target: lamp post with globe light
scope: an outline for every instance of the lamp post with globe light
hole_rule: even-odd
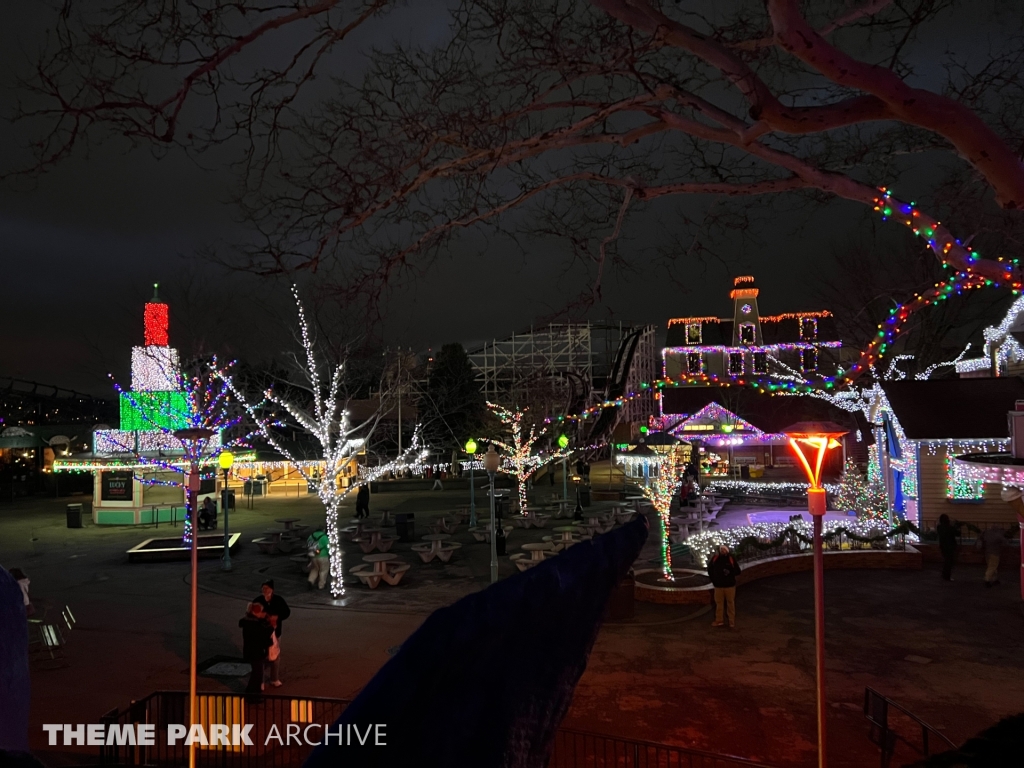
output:
[[[491,528],[490,535],[491,555],[490,572],[492,585],[498,580],[497,541],[497,534],[495,500],[495,476],[500,464],[500,459],[493,444],[489,444],[487,452],[483,455],[483,466],[489,477],[490,483],[490,522]]]
[[[562,460],[563,488],[563,501],[567,502],[568,498],[567,483],[568,483],[567,470],[567,456],[563,455]],[[560,449],[564,451],[567,447],[569,443],[569,438],[563,433],[558,438],[557,443]]]
[[[464,449],[466,453],[470,458],[470,519],[469,523],[471,527],[477,525],[475,501],[475,484],[474,479],[475,461],[474,456],[477,450],[478,445],[474,439],[470,438],[465,444]]]
[[[837,438],[847,433],[841,426],[830,422],[799,422],[783,430],[808,479],[808,510],[813,520],[813,547],[815,626],[817,705],[818,743],[818,768],[824,768],[827,764],[825,673],[823,562],[822,539],[822,524],[827,505],[825,489],[821,485],[821,475],[824,458],[827,452],[841,445]],[[811,450],[811,456],[804,454],[807,449]]]
[[[234,456],[231,451],[225,450],[218,455],[218,464],[223,473],[223,485],[221,493],[221,504],[224,520],[224,551],[222,559],[222,570],[231,572],[232,568],[230,553],[229,515],[230,497],[228,489],[228,476],[234,461]]]

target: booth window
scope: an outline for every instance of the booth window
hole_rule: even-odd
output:
[[[744,323],[739,325],[739,332],[740,342],[744,344],[753,344],[755,341],[755,326],[751,323]]]
[[[753,361],[752,359],[753,371],[756,374],[765,374],[768,372],[767,353],[761,351],[753,352]]]
[[[818,367],[818,354],[816,349],[807,349],[802,351],[801,357],[802,371],[807,372],[816,371]]]
[[[817,338],[817,318],[802,318],[800,322],[800,341],[815,341]]]
[[[729,374],[733,376],[742,375],[744,371],[744,364],[743,353],[739,352],[734,352],[729,354],[728,367],[729,365]]]
[[[687,369],[690,374],[700,374],[702,371],[702,358],[700,353],[695,352],[687,353]]]
[[[687,344],[700,344],[702,340],[701,323],[686,323],[686,338]]]

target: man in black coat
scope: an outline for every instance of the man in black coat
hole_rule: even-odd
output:
[[[273,579],[268,579],[261,587],[261,594],[254,599],[255,602],[263,606],[265,613],[269,616],[277,617],[275,629],[275,633],[279,639],[282,633],[282,627],[283,623],[290,615],[290,609],[283,597],[275,593]]]
[[[369,507],[370,495],[369,488],[367,483],[363,483],[359,488],[357,492],[356,503],[356,518],[369,518]]]
[[[272,644],[273,628],[267,619],[267,615],[262,604],[254,602],[249,604],[246,615],[239,622],[239,626],[242,630],[243,638],[243,658],[251,667],[251,673],[245,693],[256,693],[264,689],[264,663],[267,658],[268,650]]]
[[[724,609],[727,609],[729,625],[731,629],[735,629],[735,603],[736,577],[740,572],[740,567],[727,546],[723,544],[719,547],[719,552],[711,558],[708,567],[708,572],[714,587],[714,594],[716,606],[716,618],[711,626],[718,627],[724,626]]]

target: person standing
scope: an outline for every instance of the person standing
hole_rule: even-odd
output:
[[[315,583],[318,589],[324,589],[330,570],[330,561],[329,538],[323,530],[317,529],[310,537],[311,566],[308,579],[311,588]]]
[[[356,502],[356,518],[369,518],[369,507],[370,495],[368,483],[364,483],[358,487]]]
[[[983,547],[986,563],[986,570],[984,579],[986,588],[999,584],[998,573],[1001,552],[1005,539],[1005,532],[997,527],[989,527],[982,535],[980,541]]]
[[[938,538],[938,543],[943,562],[941,575],[943,580],[952,581],[951,573],[955,562],[957,546],[956,535],[956,529],[951,523],[948,515],[944,513],[940,515],[936,530]]]
[[[275,688],[281,688],[281,631],[286,619],[292,614],[292,610],[282,596],[273,592],[273,579],[267,579],[260,589],[260,595],[253,602],[261,604],[273,629],[272,643],[267,651],[267,671],[269,672],[270,684]]]
[[[29,593],[30,580],[20,568],[15,567],[10,569],[9,573],[16,581],[21,590],[26,614],[26,616],[31,616],[36,612],[30,600]]]
[[[727,546],[723,544],[719,548],[719,552],[711,558],[708,567],[708,572],[714,588],[714,596],[716,607],[716,617],[711,626],[715,627],[724,626],[724,618],[727,613],[730,628],[735,630],[735,605],[736,577],[740,572],[740,567]]]
[[[268,619],[262,604],[254,602],[248,604],[246,614],[239,622],[243,637],[243,658],[251,667],[251,673],[245,693],[254,693],[264,690],[264,666],[268,656],[268,652],[274,642],[274,629]]]

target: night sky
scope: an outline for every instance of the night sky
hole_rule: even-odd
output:
[[[157,280],[171,305],[172,344],[259,359],[276,356],[291,343],[287,283],[227,272],[201,258],[202,249],[246,235],[228,201],[234,182],[227,152],[204,154],[201,166],[177,152],[158,159],[147,148],[132,150],[122,141],[109,140],[39,176],[0,180],[0,256],[3,289],[0,376],[13,376],[100,394],[109,394],[108,371],[126,380],[130,345],[141,343],[141,308]],[[727,314],[730,276],[752,272],[762,289],[761,308],[765,313],[818,308],[813,277],[828,268],[829,252],[865,222],[864,208],[839,201],[808,214],[793,200],[785,213],[759,231],[760,247],[727,249],[727,263],[677,263],[670,281],[642,217],[630,224],[622,238],[638,270],[606,281],[603,305],[591,311],[591,319],[663,325],[672,315]],[[458,339],[468,346],[485,338],[503,337],[559,310],[585,286],[582,272],[565,272],[567,246],[557,241],[532,243],[525,249],[508,239],[487,239],[479,232],[462,237],[429,274],[390,294],[384,326],[375,330],[384,343],[422,349]],[[22,94],[14,74],[24,74],[45,34],[50,12],[37,3],[11,3],[0,31],[0,65],[5,113]],[[366,27],[343,63],[349,75],[360,69],[366,49],[392,40],[443,41],[448,27],[444,2],[419,0]],[[4,170],[22,167],[30,160],[25,147],[34,137],[27,126],[0,124]],[[653,206],[646,215],[671,230],[672,205]],[[902,192],[913,199],[920,192],[904,183]],[[928,47],[938,52],[947,41],[934,39]]]

